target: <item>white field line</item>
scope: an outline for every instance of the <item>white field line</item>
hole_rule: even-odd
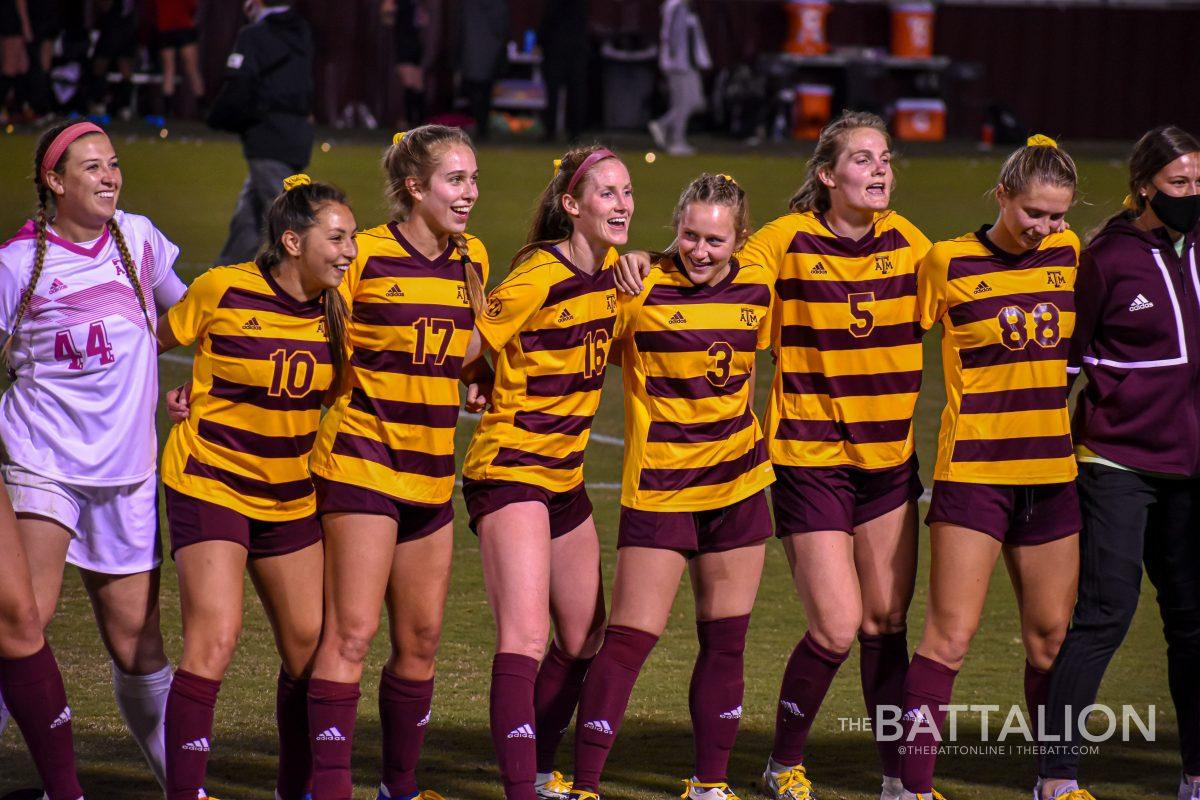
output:
[[[592,441],[611,446],[624,447],[624,442],[623,438],[596,433],[592,433],[589,438]],[[604,491],[618,491],[621,487],[621,483],[605,482],[588,482],[588,488]],[[192,358],[178,353],[164,353],[159,358],[175,363],[184,364],[192,364]],[[919,499],[920,503],[928,503],[931,498],[931,490],[926,488]],[[470,412],[463,412],[460,417],[477,421],[481,416]],[[457,483],[461,486],[461,480]]]

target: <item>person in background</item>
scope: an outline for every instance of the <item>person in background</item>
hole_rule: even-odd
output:
[[[198,31],[196,24],[197,0],[154,0],[156,41],[162,68],[162,84],[163,114],[167,116],[179,113],[178,106],[174,103],[178,62],[182,62],[183,71],[193,98],[200,99],[204,93],[204,84],[199,65]]]
[[[493,86],[505,62],[505,48],[509,32],[509,9],[507,0],[463,0],[461,8],[461,44],[459,65],[463,89],[469,103],[469,113],[476,123],[475,139],[480,141],[488,138],[488,122],[491,110]]]
[[[227,61],[224,81],[213,101],[207,120],[211,127],[239,134],[249,169],[229,225],[229,236],[215,263],[221,265],[252,261],[261,244],[263,219],[285,177],[302,172],[310,159],[314,129],[310,119],[313,94],[313,46],[311,28],[289,0],[246,0],[244,10],[251,23],[241,29]]]
[[[705,107],[703,87],[699,70],[711,69],[712,63],[700,23],[690,0],[664,0],[661,11],[659,65],[667,80],[670,97],[670,107],[664,115],[647,125],[656,146],[675,156],[692,155],[695,151],[686,141],[687,122],[691,116]]]
[[[432,12],[437,5],[426,0],[382,0],[380,9],[384,24],[393,28],[393,58],[396,74],[403,90],[403,115],[397,119],[395,126],[402,130],[419,126],[426,117],[425,103],[426,91],[425,76],[436,48],[436,42],[431,40],[431,33],[436,38],[435,16]]]
[[[30,67],[26,45],[34,40],[28,10],[27,0],[0,0],[0,122],[8,122],[8,100],[10,91],[23,86]],[[22,94],[18,90],[17,97]]]
[[[91,59],[89,100],[92,104],[92,113],[98,115],[118,115],[123,119],[129,119],[133,90],[132,77],[138,49],[137,0],[95,0],[89,7],[89,31],[96,37]],[[114,65],[120,77],[116,87],[110,90],[108,76]]]
[[[543,57],[543,72],[546,84],[546,105],[543,117],[546,141],[553,141],[557,138],[560,95],[565,88],[565,126],[568,140],[574,144],[581,137],[587,121],[587,71],[589,50],[588,31],[589,0],[558,0],[547,3],[539,30],[539,36]]]

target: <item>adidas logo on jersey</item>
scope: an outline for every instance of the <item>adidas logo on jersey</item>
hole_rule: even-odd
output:
[[[255,317],[251,317],[242,327],[243,330],[262,330],[262,327]]]
[[[405,295],[402,289],[398,285],[394,284],[392,286],[385,294],[386,297],[404,297]]]
[[[417,724],[417,727],[422,727],[427,726],[430,721],[431,717],[431,708]]]
[[[575,320],[574,317],[569,310],[564,308],[558,317],[557,322],[561,324]]]
[[[781,699],[780,704],[786,711],[795,716],[800,717],[805,717],[804,713],[795,702]]]
[[[607,720],[594,720],[584,723],[583,727],[604,734],[611,736],[615,734]]]
[[[1130,305],[1129,308],[1130,311],[1137,311],[1149,309],[1154,307],[1154,303],[1147,299],[1143,294],[1139,293]]]
[[[316,741],[335,741],[342,742],[347,741],[346,737],[341,733],[337,726],[332,726],[316,736]]]
[[[988,285],[986,281],[981,280],[978,284],[973,291],[973,294],[981,294],[991,292],[992,288]]]
[[[56,729],[70,723],[72,719],[72,714],[68,705],[50,725],[51,730]]]
[[[67,284],[56,278],[52,283],[49,290],[49,294],[53,294],[57,292],[67,288]]]
[[[915,723],[921,723],[926,721],[926,717],[921,708],[912,708],[905,712],[901,721]]]
[[[743,709],[741,705],[729,711],[720,714],[718,718],[730,720],[740,720],[742,717]]]
[[[815,275],[824,275],[828,274],[828,270],[822,262],[818,262],[815,266],[810,269],[810,274]]]
[[[521,738],[532,739],[536,738],[534,730],[530,724],[526,723],[511,731],[507,736],[508,739]]]
[[[672,325],[681,324],[686,324],[687,321],[682,312],[678,311],[667,321]]]
[[[208,738],[200,738],[187,743],[186,743],[181,746],[181,750],[200,752],[210,752],[210,742]]]

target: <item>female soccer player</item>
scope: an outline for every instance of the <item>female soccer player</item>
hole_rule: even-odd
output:
[[[1147,131],[1131,153],[1128,207],[1104,224],[1082,253],[1076,290],[1077,317],[1071,349],[1071,369],[1087,376],[1073,419],[1082,514],[1080,586],[1072,623],[1054,665],[1046,711],[1048,736],[1062,742],[1041,759],[1041,798],[1090,798],[1075,782],[1079,758],[1069,750],[1079,739],[1074,726],[1063,726],[1068,707],[1073,723],[1081,709],[1093,704],[1106,667],[1127,632],[1140,596],[1143,565],[1155,585],[1167,643],[1169,684],[1177,715],[1183,770],[1179,800],[1200,799],[1200,601],[1195,569],[1200,559],[1200,427],[1200,389],[1195,364],[1200,348],[1200,276],[1197,240],[1200,217],[1200,140],[1174,125]]]
[[[172,549],[179,576],[185,643],[166,709],[167,800],[202,799],[217,695],[241,630],[244,571],[248,567],[272,626],[281,660],[276,703],[280,745],[276,798],[301,800],[312,768],[307,733],[307,683],[321,630],[323,557],[315,493],[308,465],[324,395],[345,367],[346,308],[337,287],[356,253],[354,217],[342,192],[301,175],[290,178],[266,214],[268,245],[256,262],[210,269],[192,284],[185,299],[165,314],[157,329],[161,350],[198,342],[188,420],[173,429],[164,452],[163,476]]]
[[[908,658],[906,620],[916,572],[916,501],[921,492],[914,449],[912,419],[921,380],[922,356],[916,299],[917,265],[931,244],[914,225],[888,207],[894,182],[889,138],[883,120],[872,114],[848,111],[824,129],[788,212],[752,235],[741,253],[742,263],[761,264],[772,273],[777,296],[776,371],[767,408],[767,438],[778,481],[772,490],[777,535],[782,539],[809,624],[785,667],[777,710],[774,747],[762,779],[768,792],[781,800],[806,800],[812,790],[803,762],[807,738],[824,697],[857,636],[861,646],[861,682],[869,714],[875,720],[878,707],[899,707]],[[893,742],[877,743],[882,764],[884,800],[899,797],[899,754]],[[633,268],[617,275],[639,291]],[[621,261],[635,267],[636,256]]]
[[[113,667],[114,693],[123,718],[161,783],[164,761],[162,723],[171,676],[159,628],[158,586],[160,557],[157,510],[155,409],[157,402],[157,363],[152,323],[157,309],[171,306],[186,290],[172,269],[179,250],[146,218],[117,210],[123,178],[113,145],[101,127],[83,121],[50,128],[38,141],[34,167],[38,214],[0,249],[0,327],[8,336],[3,352],[16,379],[0,401],[0,431],[7,457],[0,467],[18,520],[43,627],[52,619],[60,592],[65,562],[78,566]]]
[[[682,573],[689,568],[695,597],[700,650],[692,676],[689,700],[695,744],[695,769],[684,798],[715,800],[734,797],[727,782],[727,767],[742,712],[744,644],[772,527],[764,489],[774,480],[767,448],[752,408],[755,351],[770,346],[771,273],[764,267],[732,258],[748,236],[749,212],[745,193],[730,177],[703,174],[684,190],[674,212],[675,241],[647,276],[645,292],[620,299],[612,359],[622,364],[625,389],[626,448],[613,608],[603,645],[587,674],[580,702],[572,798],[598,800],[599,777],[622,721],[638,673],[665,628]]]
[[[473,530],[479,534],[485,583],[498,630],[490,693],[491,730],[507,800],[534,800],[535,781],[561,783],[554,775],[537,776],[539,762],[551,758],[574,709],[584,670],[574,668],[598,650],[604,621],[598,540],[582,475],[584,452],[600,397],[617,308],[612,269],[617,247],[626,243],[634,203],[628,170],[613,152],[594,146],[570,150],[541,196],[526,244],[514,258],[512,271],[492,293],[477,327],[496,370],[490,406],[475,432],[464,465],[464,494]],[[545,654],[551,618],[555,626],[554,644]]]
[[[392,652],[379,679],[383,751],[382,798],[412,798],[418,791],[415,772],[431,711],[436,657],[450,576],[453,546],[454,433],[458,417],[460,372],[482,302],[489,261],[482,242],[464,232],[478,194],[476,156],[470,140],[460,129],[430,125],[397,135],[383,160],[393,220],[361,233],[359,254],[350,267],[342,290],[354,309],[347,336],[351,351],[347,380],[321,427],[313,457],[327,557],[325,625],[310,688],[310,721],[315,763],[313,789],[316,799],[351,797],[351,748],[362,667],[386,599]]]
[[[0,490],[0,549],[5,555],[0,561],[0,690],[7,696],[11,713],[25,738],[49,800],[78,800],[83,795],[76,773],[70,718],[61,672],[43,633],[31,579],[30,569],[8,494]]]
[[[942,349],[948,403],[943,412],[932,500],[928,515],[932,554],[929,598],[923,637],[908,669],[903,702],[906,753],[901,770],[904,789],[919,798],[931,798],[938,730],[945,718],[953,684],[978,625],[997,556],[1004,555],[1016,595],[1026,656],[1025,696],[1033,721],[1044,702],[1049,671],[1066,631],[1077,585],[1079,512],[1067,406],[1067,354],[1075,321],[1073,290],[1080,242],[1072,231],[1057,232],[1076,195],[1077,175],[1073,160],[1049,138],[1037,135],[1004,162],[995,191],[1000,213],[992,225],[933,246],[918,273],[918,300],[924,329],[943,324]]]

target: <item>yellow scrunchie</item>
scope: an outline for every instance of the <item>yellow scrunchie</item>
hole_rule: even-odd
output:
[[[554,159],[552,163],[553,167],[553,175],[556,176],[560,172],[562,163],[562,159]]]
[[[1036,134],[1029,137],[1026,142],[1026,146],[1031,147],[1058,147],[1057,142],[1053,139],[1042,134]]]
[[[300,173],[285,178],[283,182],[283,189],[286,192],[298,187],[311,185],[312,181],[310,177],[306,174]]]
[[[728,174],[723,173],[718,176],[725,180],[725,181],[736,186],[737,182],[732,176]]]
[[[394,134],[392,141],[393,146],[399,145],[403,140],[408,133],[407,129],[406,131],[401,131]]]

